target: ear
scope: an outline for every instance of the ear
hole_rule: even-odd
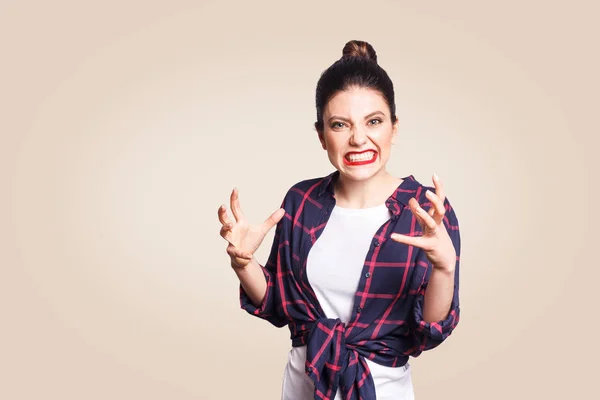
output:
[[[327,150],[323,132],[318,130],[317,131],[319,140],[320,140],[322,147],[325,150]]]
[[[396,120],[393,124],[392,131],[392,144],[396,144],[395,143],[397,137],[399,124],[399,120],[397,118]]]

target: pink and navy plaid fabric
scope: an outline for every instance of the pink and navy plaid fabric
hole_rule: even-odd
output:
[[[394,193],[385,202],[390,211],[390,219],[381,226],[373,238],[364,263],[363,270],[355,295],[351,320],[346,324],[325,315],[306,276],[307,255],[326,225],[335,203],[332,184],[339,174],[337,170],[327,176],[302,181],[292,186],[286,194],[282,204],[287,213],[277,225],[269,257],[262,269],[268,282],[266,295],[260,307],[255,307],[240,285],[240,306],[251,314],[266,320],[278,327],[289,326],[293,346],[307,345],[306,373],[315,383],[315,399],[333,399],[339,386],[345,400],[375,400],[374,384],[365,357],[384,366],[402,367],[409,359],[437,346],[449,336],[459,322],[459,278],[460,240],[458,220],[447,198],[444,222],[457,252],[454,293],[449,313],[444,320],[428,323],[423,320],[423,301],[432,266],[421,249],[396,242],[389,238],[392,232],[419,237],[421,228],[408,206],[409,199],[414,196],[426,211],[432,206],[424,194],[427,189],[435,192],[435,188],[421,185],[412,175],[405,177]]]

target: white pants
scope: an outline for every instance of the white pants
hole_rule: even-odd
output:
[[[402,367],[388,367],[377,364],[365,358],[371,372],[374,382],[377,400],[414,400],[414,391],[411,376],[412,368],[409,362]],[[293,347],[290,351],[288,357],[288,362],[285,368],[284,373],[282,387],[282,400],[314,400],[314,382],[305,374],[306,350],[306,346],[300,347]],[[338,389],[334,400],[342,400],[341,391]]]

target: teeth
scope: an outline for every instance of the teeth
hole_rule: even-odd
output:
[[[374,157],[375,153],[373,152],[366,152],[368,153],[363,153],[359,155],[355,154],[350,155],[346,156],[347,159],[352,162],[357,162],[370,160]]]

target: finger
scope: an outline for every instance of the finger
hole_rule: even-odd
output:
[[[427,229],[430,231],[435,233],[437,229],[437,224],[433,217],[426,212],[419,204],[415,198],[411,198],[409,201],[409,205],[413,213],[418,220],[423,230]]]
[[[419,210],[419,205],[415,198],[413,198],[409,200],[409,208],[415,217],[418,223],[421,228],[421,230],[425,230],[426,228],[426,224],[424,220],[422,215]]]
[[[227,214],[226,207],[223,203],[219,208],[218,210],[218,214],[219,220],[222,224],[233,223]]]
[[[244,252],[238,249],[233,245],[229,244],[227,248],[227,252],[231,257],[235,257],[248,260],[251,260],[253,256],[254,255],[248,252]]]
[[[424,248],[426,244],[423,237],[421,236],[411,236],[394,233],[390,235],[391,239],[399,243],[401,243],[421,248]]]
[[[425,194],[430,201],[432,205],[431,209],[430,209],[428,214],[434,219],[437,224],[439,224],[442,222],[445,212],[444,204],[438,196],[434,193],[429,190],[427,190]],[[435,214],[431,213],[432,209]]]
[[[444,204],[445,200],[445,191],[444,186],[438,175],[434,173],[433,176],[433,182],[436,189],[436,194],[437,196],[440,200],[442,205]]]
[[[282,219],[285,214],[285,209],[283,208],[279,208],[266,219],[263,224],[263,230],[265,234],[270,230]]]
[[[223,225],[220,231],[221,236],[225,239],[229,241],[229,239],[228,237],[231,232],[232,227],[233,229],[233,224],[231,223],[227,223]]]
[[[230,199],[230,206],[233,213],[234,217],[237,221],[244,218],[244,215],[241,209],[241,208],[239,200],[239,193],[238,189],[234,187],[231,194]]]

